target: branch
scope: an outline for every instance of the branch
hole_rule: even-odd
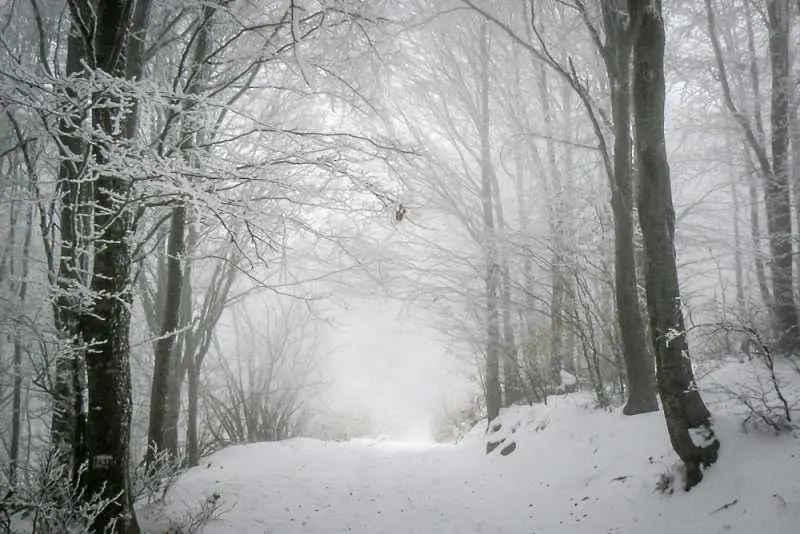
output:
[[[759,142],[747,118],[738,108],[734,102],[722,53],[721,45],[716,30],[716,19],[711,0],[705,0],[708,22],[707,27],[716,61],[725,104],[742,130],[748,143],[756,155],[762,175],[766,178],[772,175],[772,167],[765,149]]]

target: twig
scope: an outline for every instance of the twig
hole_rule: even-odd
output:
[[[734,498],[731,502],[726,503],[710,512],[709,515],[712,515],[720,511],[730,508],[738,503],[738,499]]]

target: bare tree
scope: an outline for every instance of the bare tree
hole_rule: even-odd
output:
[[[484,21],[481,25],[479,39],[480,61],[480,106],[477,119],[480,145],[481,202],[483,214],[486,279],[487,340],[486,351],[486,373],[485,380],[487,413],[490,422],[498,415],[502,403],[499,368],[501,351],[499,303],[500,277],[500,267],[497,257],[492,187],[494,169],[491,157],[490,146],[491,142],[490,135],[489,96],[490,86],[490,45],[488,29],[488,23]]]
[[[631,28],[621,3],[610,0],[602,2],[599,14],[594,13],[584,2],[577,0],[573,5],[605,65],[611,93],[610,98],[612,114],[610,121],[592,93],[592,88],[578,73],[572,55],[562,62],[558,59],[543,31],[535,3],[525,3],[527,38],[522,37],[512,26],[470,0],[461,0],[499,26],[512,39],[531,53],[533,57],[559,76],[575,93],[582,105],[598,143],[603,167],[611,187],[611,203],[614,220],[615,263],[617,318],[620,326],[623,355],[627,373],[629,399],[624,412],[631,414],[657,410],[652,355],[647,349],[644,326],[639,305],[636,272],[633,213],[633,182],[631,166],[630,105],[630,80]],[[614,140],[613,151],[609,147],[604,127],[609,124],[613,129]],[[597,15],[603,21],[600,27],[593,21]],[[605,41],[600,28],[605,31]]]
[[[769,237],[772,292],[770,297],[762,263],[756,263],[759,285],[762,294],[774,317],[779,351],[788,353],[800,347],[800,329],[793,288],[793,277],[791,209],[791,193],[789,183],[790,102],[791,96],[789,53],[789,37],[790,21],[788,0],[768,0],[767,5],[767,25],[772,85],[770,95],[771,151],[768,151],[761,117],[760,88],[753,33],[753,24],[748,5],[745,10],[749,59],[749,72],[753,92],[754,116],[752,122],[736,102],[719,35],[716,9],[712,0],[705,0],[708,30],[714,54],[725,105],[741,129],[748,150],[754,157],[755,168],[764,181],[767,227]],[[753,232],[757,234],[757,211],[752,211]],[[755,201],[754,189],[751,185],[751,201]],[[751,202],[754,210],[757,206],[757,202]]]
[[[710,416],[697,388],[690,361],[679,288],[674,244],[675,216],[672,201],[670,171],[667,159],[664,126],[665,83],[664,74],[664,29],[660,0],[637,1],[629,0],[628,9],[637,29],[633,42],[634,65],[633,80],[634,128],[641,183],[638,202],[640,223],[644,240],[645,266],[645,282],[652,340],[656,355],[658,388],[672,445],[686,467],[686,490],[702,481],[702,470],[716,461],[720,444],[711,425]]]
[[[236,321],[235,339],[224,343],[218,339],[215,344],[214,374],[222,379],[205,381],[201,395],[205,416],[203,420],[204,431],[211,443],[203,443],[203,450],[214,449],[231,444],[288,439],[299,434],[308,420],[304,407],[314,390],[313,373],[320,356],[320,348],[314,328],[312,312],[301,302],[283,303],[277,298],[263,301],[263,314],[252,313],[252,305],[244,304],[231,311]],[[253,318],[261,315],[260,321]]]

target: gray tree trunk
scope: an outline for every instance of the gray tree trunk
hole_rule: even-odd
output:
[[[749,171],[748,189],[750,210],[750,227],[753,244],[754,264],[757,283],[762,300],[770,315],[771,321],[775,321],[774,315],[775,307],[767,279],[764,258],[761,251],[760,204],[758,180],[759,168],[751,162],[751,167]],[[744,146],[748,161],[752,160],[749,155],[750,148],[756,145],[763,146],[765,142],[765,137],[762,114],[762,99],[757,55],[750,2],[743,2],[747,37],[749,77],[752,91],[753,121],[755,130],[754,137],[755,143],[751,143],[751,147]],[[709,20],[713,21],[713,12],[709,4]],[[761,169],[761,173],[764,177],[765,169]]]
[[[198,435],[198,415],[199,387],[200,367],[193,357],[189,362],[187,375],[188,381],[188,392],[187,390],[188,403],[186,448],[187,462],[189,467],[198,466],[200,455]]]
[[[14,335],[13,354],[12,417],[11,440],[9,452],[9,467],[8,471],[9,481],[12,486],[16,483],[16,472],[19,461],[19,456],[21,436],[22,400],[22,359],[24,350],[23,341],[19,335]],[[25,222],[25,232],[22,245],[20,281],[17,294],[19,304],[24,307],[27,297],[29,272],[30,268],[30,248],[32,237],[35,205],[30,205]],[[13,255],[8,261],[13,265],[14,260]],[[12,236],[10,245],[14,247],[14,240]],[[16,220],[12,223],[16,226]]]
[[[509,253],[507,245],[502,252],[498,254],[501,277],[500,294],[500,301],[502,325],[502,364],[503,406],[509,406],[519,401],[522,397],[521,381],[512,314],[511,283],[509,264]],[[492,165],[492,182],[493,198],[498,228],[502,231],[504,236],[507,229],[502,201],[500,193],[500,184]]]
[[[486,264],[486,275],[485,279],[487,322],[486,368],[484,377],[486,402],[488,420],[492,421],[499,413],[502,401],[500,383],[500,323],[498,299],[500,273],[497,256],[492,194],[492,169],[490,145],[489,89],[490,91],[489,67],[490,57],[489,46],[488,23],[483,20],[480,35],[480,66],[481,70],[480,91],[480,113],[478,125],[481,149],[481,200],[483,215],[485,260]]]
[[[772,82],[771,99],[771,131],[772,170],[766,182],[765,198],[767,209],[767,227],[770,241],[772,285],[778,336],[777,349],[785,354],[800,350],[800,328],[793,290],[793,269],[792,250],[791,197],[789,183],[789,129],[790,115],[789,110],[791,91],[789,44],[790,17],[788,0],[768,0],[767,7]]]
[[[547,363],[548,386],[556,387],[561,384],[561,371],[563,364],[563,321],[565,290],[563,249],[564,247],[562,231],[564,214],[560,191],[564,179],[559,170],[554,140],[553,115],[551,107],[551,97],[546,67],[542,65],[539,75],[539,98],[543,109],[546,140],[546,154],[549,173],[545,181],[549,204],[549,224],[552,243],[551,268],[552,291],[550,306],[550,317],[551,321],[549,355]]]
[[[504,393],[504,406],[509,406],[518,402],[523,396],[520,380],[520,372],[512,317],[511,288],[511,280],[507,258],[504,259],[501,268],[502,275],[501,298],[503,333],[503,357],[502,361]]]
[[[632,150],[630,115],[631,111],[630,72],[632,27],[626,21],[626,10],[621,0],[606,0],[603,4],[603,16],[607,39],[605,54],[607,72],[611,88],[611,103],[614,126],[614,166],[611,178],[611,205],[614,219],[615,279],[615,298],[622,350],[626,373],[627,401],[623,409],[623,414],[632,415],[658,410],[653,357],[647,347],[645,328],[640,308],[636,264],[634,237]]]
[[[716,461],[720,444],[711,426],[710,415],[697,389],[690,362],[680,296],[674,244],[675,215],[672,201],[670,176],[664,131],[665,82],[663,65],[665,38],[660,0],[628,0],[630,16],[638,27],[634,41],[633,92],[636,148],[641,176],[639,195],[639,214],[644,240],[646,289],[652,340],[655,349],[657,368],[657,382],[672,446],[686,466],[686,490],[702,481],[702,466],[708,466]]]

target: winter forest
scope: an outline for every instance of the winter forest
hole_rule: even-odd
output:
[[[800,18],[800,1],[770,0],[0,0],[0,532],[19,533],[509,533],[800,532]]]

